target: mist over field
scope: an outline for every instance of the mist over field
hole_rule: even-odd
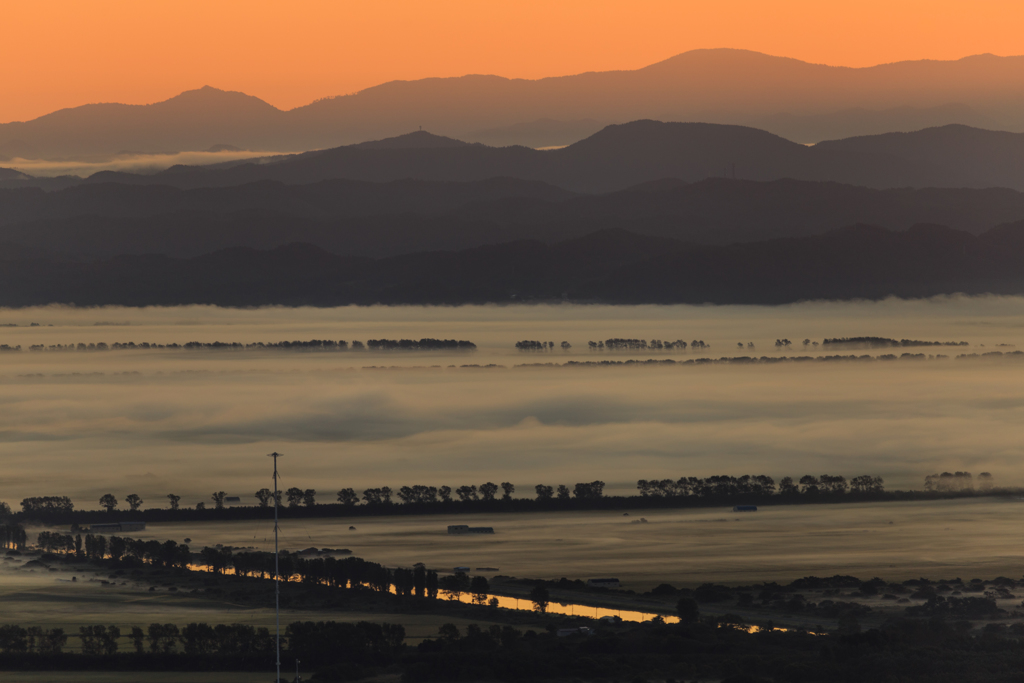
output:
[[[1024,358],[954,359],[957,354],[1024,349],[1024,297],[949,297],[932,300],[798,304],[780,307],[602,306],[265,308],[248,310],[207,307],[79,309],[56,307],[0,311],[0,341],[10,346],[92,343],[276,342],[281,340],[438,338],[473,340],[479,349],[472,353],[134,350],[0,353],[0,444],[6,468],[0,498],[14,504],[31,495],[70,495],[78,507],[95,508],[98,495],[139,493],[148,507],[164,507],[172,491],[191,507],[217,489],[245,498],[270,483],[267,452],[281,451],[282,485],[318,489],[318,502],[330,502],[341,487],[464,484],[512,481],[519,496],[533,496],[533,485],[605,480],[608,493],[633,493],[637,478],[756,474],[798,477],[803,474],[882,475],[888,488],[921,488],[925,474],[946,470],[991,471],[999,485],[1024,485],[1019,427],[1024,416]],[[591,360],[821,354],[800,341],[852,336],[970,342],[968,347],[896,349],[950,357],[918,361],[709,366],[515,367],[520,364]],[[616,337],[707,342],[711,349],[591,353],[586,343]],[[569,352],[523,353],[513,348],[516,340],[569,341]],[[773,342],[784,337],[794,342],[790,350],[778,351]],[[884,350],[842,350],[840,354],[888,353]]]
[[[245,160],[266,156],[265,152],[235,149],[220,151],[195,151],[156,153],[139,153],[127,152],[107,157],[102,155],[96,158],[61,160],[15,158],[4,162],[5,166],[36,177],[55,177],[65,175],[76,175],[84,177],[103,171],[118,171],[138,173],[146,173],[160,171],[175,165],[198,166],[240,160]]]

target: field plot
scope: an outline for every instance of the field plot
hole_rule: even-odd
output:
[[[937,501],[822,505],[766,506],[753,513],[736,513],[729,509],[609,511],[340,519],[282,521],[282,548],[297,551],[309,547],[350,549],[357,556],[390,566],[410,566],[418,561],[444,572],[466,565],[473,574],[514,576],[526,578],[620,578],[626,588],[643,591],[663,582],[692,587],[708,581],[736,584],[770,581],[786,582],[808,575],[850,574],[865,579],[878,576],[892,582],[921,577],[930,578],[1020,576],[1024,553],[1019,541],[1019,517],[1024,514],[1024,501],[1002,497]],[[191,538],[193,548],[218,544],[273,550],[272,526],[262,521],[190,524],[153,524],[141,537],[165,540]],[[495,527],[495,535],[448,536],[447,524]]]
[[[145,629],[150,623],[171,623],[181,626],[193,622],[242,624],[274,629],[274,607],[255,607],[233,603],[232,599],[188,594],[191,587],[200,585],[196,577],[167,575],[167,581],[137,580],[130,575],[114,578],[108,573],[56,564],[54,570],[14,569],[14,562],[0,568],[0,623],[64,628],[71,636],[65,651],[75,651],[80,647],[77,635],[79,626],[97,624],[115,624],[125,631],[134,625]],[[427,614],[385,614],[324,609],[308,610],[284,608],[281,613],[282,628],[293,621],[362,621],[399,623],[405,627],[408,641],[414,644],[425,638],[436,636],[439,617]],[[488,623],[480,619],[467,620],[454,616],[446,616],[443,621],[457,624],[461,628],[470,623]],[[181,590],[171,593],[164,584],[172,584]],[[159,586],[158,590],[149,592],[151,585]]]

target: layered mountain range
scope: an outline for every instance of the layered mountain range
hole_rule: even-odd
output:
[[[714,178],[692,183],[668,179],[601,194],[578,194],[545,183],[504,178],[459,183],[409,180],[385,182],[326,180],[307,185],[289,185],[267,180],[236,186],[184,190],[167,186],[108,183],[86,184],[52,192],[32,188],[0,190],[0,242],[79,261],[105,259],[124,254],[160,254],[185,258],[233,247],[269,249],[300,241],[340,255],[378,258],[431,250],[459,250],[516,240],[537,240],[548,244],[578,238],[599,230],[626,230],[639,235],[669,238],[695,244],[724,244],[813,235],[861,222],[900,231],[918,224],[942,224],[974,234],[1024,219],[1024,193],[1004,188],[904,188],[880,190],[828,182],[781,180],[767,182]]]
[[[998,127],[1013,129],[1024,98],[1023,58],[978,57],[954,62],[913,62],[863,69],[835,69],[737,51],[697,51],[639,71],[527,81],[474,77],[398,83],[284,113],[243,94],[204,90],[144,109],[99,104],[0,129],[0,145],[16,129],[21,142],[40,140],[67,155],[102,154],[114,147],[139,150],[225,147],[308,148],[328,140],[355,141],[331,148],[138,173],[104,171],[88,176],[36,177],[17,169],[0,169],[0,305],[217,303],[222,305],[556,301],[778,303],[803,299],[931,295],[956,292],[1024,294],[1024,133],[955,124],[826,140],[810,146],[755,127],[726,122],[742,111],[748,120],[821,122],[890,122],[878,112],[910,111],[981,112]],[[488,145],[453,133],[471,128],[507,142],[542,131],[583,138],[553,149]],[[642,112],[670,119],[680,111],[704,122],[628,118]],[[434,131],[410,131],[414,114]],[[379,130],[403,134],[367,140]]]
[[[958,293],[1024,294],[1024,222],[975,235],[939,226],[917,226],[901,233],[871,226],[853,226],[821,235],[724,246],[695,245],[618,230],[598,231],[582,238],[549,245],[538,241],[517,241],[459,251],[423,252],[381,259],[337,255],[307,244],[292,244],[265,251],[239,247],[187,259],[158,255],[122,256],[89,264],[24,253],[14,260],[0,260],[0,307],[64,303],[82,305],[132,305],[215,304],[225,306],[292,305],[509,303],[547,301],[657,303],[779,304],[814,298],[837,299],[931,296]]]
[[[761,130],[740,126],[702,123],[671,123],[643,120],[607,127],[583,140],[560,149],[537,150],[521,146],[498,148],[422,132],[324,150],[202,166],[177,166],[151,174],[103,171],[84,180],[76,177],[32,178],[11,170],[0,181],[0,187],[38,187],[53,189],[86,182],[168,186],[180,188],[223,187],[268,180],[291,184],[307,184],[325,180],[342,179],[384,182],[405,179],[457,182],[471,182],[503,177],[542,182],[576,192],[606,192],[667,178],[691,182],[717,177],[764,181],[787,179],[837,182],[873,188],[914,187],[1006,187],[1024,190],[1024,134],[983,130],[959,125],[822,142],[812,146],[798,144]]]
[[[205,150],[221,145],[268,152],[288,152],[327,148],[399,135],[420,128],[471,142],[538,147],[571,144],[608,125],[642,119],[739,124],[763,129],[800,143],[956,124],[1021,132],[1024,128],[1024,57],[974,56],[955,61],[909,61],[864,68],[831,67],[741,50],[693,50],[638,70],[587,73],[535,80],[512,79],[483,75],[390,82],[349,95],[327,98],[284,112],[253,96],[206,87],[151,105],[93,104],[57,111],[30,121],[0,124],[0,161],[16,158],[36,159],[103,158],[126,152],[148,153]]]

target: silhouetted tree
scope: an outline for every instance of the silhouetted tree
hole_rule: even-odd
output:
[[[179,630],[176,624],[163,624],[154,623],[149,625],[148,629],[148,638],[150,641],[150,651],[156,653],[163,653],[167,654],[175,652],[179,636]]]
[[[460,487],[455,491],[461,501],[465,502],[471,500],[478,500],[477,487],[470,485],[465,485]]]
[[[267,488],[262,488],[255,493],[255,497],[258,499],[260,507],[268,507],[269,503],[273,496],[273,492]]]
[[[541,484],[537,484],[535,488],[537,500],[549,500],[553,497],[554,491],[553,487]]]
[[[387,487],[382,487],[380,488],[376,488],[368,489],[363,492],[363,498],[368,505],[391,504],[391,489]]]
[[[542,613],[546,613],[550,600],[550,596],[549,592],[545,586],[541,584],[537,584],[530,592],[529,597],[534,606],[535,611]]]
[[[846,493],[847,489],[847,483],[845,477],[838,475],[833,475],[823,474],[819,479],[820,485],[822,490],[829,493]]]
[[[461,636],[460,632],[457,626],[451,623],[445,623],[438,628],[438,635],[441,640],[447,643],[453,643],[458,641]]]
[[[316,489],[307,489],[303,491],[302,500],[303,504],[307,507],[313,507],[315,504]]]
[[[118,506],[118,502],[116,498],[113,494],[108,493],[103,495],[99,500],[99,504],[103,507],[109,512],[113,512]]]
[[[424,564],[417,564],[413,569],[414,594],[418,597],[422,598],[426,596],[427,573]]]
[[[515,490],[515,486],[509,482],[502,482],[501,487],[503,491],[503,500],[510,500]]]
[[[144,501],[143,501],[139,495],[134,493],[128,495],[125,499],[130,508],[130,511],[134,512],[137,511]]]
[[[474,597],[473,599],[476,604],[485,604],[487,599],[486,593],[490,590],[489,583],[485,576],[474,576],[471,580],[469,588]]]
[[[497,491],[499,487],[492,482],[488,482],[479,486],[479,492],[482,499],[486,501],[494,500]]]
[[[214,492],[211,496],[212,501],[214,502],[215,508],[219,510],[224,508],[224,503],[226,494],[223,490],[218,492]]]
[[[470,579],[465,572],[456,572],[455,574],[443,576],[439,578],[438,583],[440,590],[450,594],[453,599],[456,593],[463,593],[470,590]]]
[[[170,505],[170,509],[175,511],[179,509],[180,496],[173,494],[168,494],[167,497],[169,501]]]
[[[343,488],[337,494],[337,499],[339,503],[348,506],[353,506],[358,503],[359,499],[353,488]]]
[[[570,490],[566,485],[560,484],[557,488],[557,498],[561,500],[568,500],[570,497]]]
[[[95,656],[104,655],[113,655],[117,652],[120,629],[116,626],[97,625],[80,627],[79,632],[82,654]]]
[[[816,492],[820,490],[820,482],[817,477],[810,475],[804,475],[799,481],[803,493]]]
[[[850,487],[852,491],[859,492],[869,492],[882,491],[884,481],[881,477],[877,477],[869,475],[862,475],[854,478],[850,481]]]
[[[438,494],[443,502],[449,502],[452,500],[451,497],[452,489],[448,486],[442,486],[438,488]]]
[[[298,507],[302,502],[304,494],[303,490],[296,487],[290,487],[285,493],[289,507]]]
[[[589,483],[577,483],[574,488],[573,492],[576,498],[583,499],[592,499],[601,498],[603,495],[604,482],[599,480]],[[669,487],[674,483],[670,480],[667,480]]]
[[[143,653],[145,649],[144,640],[145,635],[144,632],[140,627],[135,626],[131,628],[130,638],[137,654]]]

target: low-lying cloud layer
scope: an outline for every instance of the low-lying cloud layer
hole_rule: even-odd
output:
[[[267,152],[260,152],[244,150],[229,150],[216,152],[204,151],[156,153],[149,154],[131,153],[120,154],[110,158],[91,160],[59,160],[15,158],[4,162],[2,165],[36,177],[55,177],[65,175],[74,175],[86,177],[101,171],[113,171],[137,173],[153,173],[178,165],[200,166],[267,156]]]
[[[317,489],[325,502],[341,487],[432,485],[512,481],[519,495],[531,495],[533,486],[604,479],[610,492],[632,492],[636,479],[762,472],[773,476],[881,474],[889,487],[921,487],[924,475],[950,468],[993,472],[999,484],[1024,484],[1019,427],[1024,417],[1024,359],[939,360],[921,363],[545,368],[510,367],[531,360],[587,359],[586,340],[619,336],[667,339],[701,337],[713,345],[707,356],[733,355],[736,340],[753,340],[761,353],[772,355],[774,338],[868,335],[971,340],[971,353],[1023,341],[1020,299],[990,299],[803,305],[773,309],[696,307],[582,307],[215,310],[211,309],[35,309],[0,312],[0,322],[55,326],[3,328],[0,343],[17,344],[93,341],[275,341],[287,339],[425,336],[471,339],[481,347],[475,354],[336,354],[197,352],[0,353],[0,447],[6,468],[0,498],[14,504],[29,495],[71,495],[82,507],[93,507],[100,493],[140,493],[147,505],[162,506],[171,491],[191,506],[217,489],[243,497],[270,483],[265,452],[282,451],[283,485]],[[522,338],[572,340],[573,352],[539,357],[514,351],[514,342]],[[494,362],[505,369],[447,367]],[[380,370],[369,365],[439,366]],[[96,322],[128,322],[127,327],[94,326]]]

